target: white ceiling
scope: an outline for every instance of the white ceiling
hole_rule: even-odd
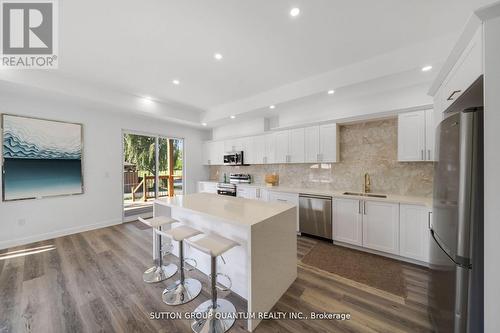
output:
[[[190,110],[209,111],[290,83],[335,70],[445,35],[450,48],[472,11],[491,0],[275,0],[150,0],[146,1],[118,0],[60,1],[60,65],[58,71],[47,75],[57,76],[136,96],[152,96],[155,100],[169,104],[178,103],[188,106]],[[294,6],[301,8],[301,15],[292,19],[287,12]],[[224,57],[222,61],[215,61],[212,55],[219,51]],[[181,80],[178,86],[172,84],[173,79]]]

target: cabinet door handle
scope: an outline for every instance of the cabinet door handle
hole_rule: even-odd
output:
[[[288,201],[286,200],[277,198],[277,201],[286,202]]]
[[[432,220],[432,212],[430,212],[432,211],[428,212],[428,229],[431,230]]]
[[[454,95],[461,92],[461,90],[456,90],[454,91],[453,91],[447,99],[449,101],[455,100],[453,99]]]
[[[424,150],[422,148],[421,153],[421,160],[425,160]]]
[[[430,162],[431,158],[431,151],[432,150],[428,149],[428,159]]]
[[[317,154],[317,162],[320,162],[320,154]]]
[[[366,215],[367,215],[366,212],[367,212],[366,209],[366,201],[363,201],[363,214]]]
[[[358,214],[361,214],[361,200],[358,200]]]

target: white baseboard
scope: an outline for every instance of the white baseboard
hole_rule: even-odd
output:
[[[3,249],[18,246],[40,241],[51,239],[91,230],[98,229],[123,223],[121,219],[112,219],[114,220],[103,221],[93,224],[63,229],[58,230],[47,233],[40,234],[27,237],[14,239],[12,240],[0,241],[0,250]]]

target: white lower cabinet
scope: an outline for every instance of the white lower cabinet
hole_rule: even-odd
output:
[[[333,240],[339,241],[360,246],[362,246],[362,220],[361,209],[360,209],[362,201],[354,199],[335,199],[333,201]]]
[[[258,188],[257,191],[257,199],[263,201],[269,201],[269,191],[267,189],[263,188]]]
[[[217,183],[215,182],[201,181],[199,182],[198,183],[198,192],[203,193],[211,193],[216,194],[217,192]]]
[[[257,199],[257,192],[261,190],[259,188],[251,187],[245,187],[237,186],[237,197],[240,197],[250,199]]]
[[[393,254],[399,254],[399,204],[379,201],[373,201],[361,199],[339,198],[334,198],[333,203],[333,240]]]
[[[431,210],[423,205],[401,204],[373,200],[344,198],[333,198],[333,240],[387,253],[422,262],[429,262],[430,231],[429,224]]]
[[[394,254],[399,254],[399,204],[377,201],[367,201],[365,200],[362,205],[363,219],[363,247]]]
[[[427,207],[416,205],[400,204],[400,255],[406,257],[426,262],[429,262],[430,231],[429,227],[430,211]]]
[[[292,204],[296,206],[297,208],[296,229],[298,233],[299,231],[299,213],[298,209],[299,203],[299,196],[297,193],[277,192],[273,191],[269,191],[269,201],[272,202],[283,202]]]

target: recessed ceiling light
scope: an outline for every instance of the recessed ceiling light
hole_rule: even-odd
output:
[[[333,90],[328,90],[327,94],[328,93],[330,95],[334,94],[336,92]]]
[[[294,9],[293,7],[290,11],[290,16],[295,17],[299,15],[300,13],[300,9],[296,7]]]
[[[214,56],[215,59],[218,60],[222,60],[223,57],[222,54],[218,53],[215,53]]]
[[[235,115],[231,115],[230,117],[231,119],[235,119],[237,117]]]
[[[270,109],[274,109],[277,107],[274,105],[269,106]]]
[[[179,85],[180,83],[181,82],[177,79],[175,79],[171,82],[175,85]]]
[[[204,122],[200,124],[203,126],[207,126],[207,123]]]
[[[149,96],[145,96],[141,98],[142,102],[145,104],[152,104],[154,102],[152,98]]]
[[[421,71],[422,70],[424,72],[430,71],[433,67],[429,65],[427,66],[422,67]]]

